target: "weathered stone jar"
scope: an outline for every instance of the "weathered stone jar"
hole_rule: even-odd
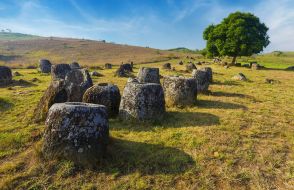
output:
[[[176,106],[180,107],[185,106],[191,106],[195,104],[196,102],[197,94],[196,79],[192,78],[179,77],[173,76],[165,76],[163,80],[163,87],[165,95],[165,99],[167,106]]]
[[[186,71],[187,71],[191,72],[193,69],[197,69],[195,65],[196,64],[194,64],[191,62],[187,64],[186,67]]]
[[[65,79],[66,74],[71,71],[71,68],[69,64],[58,64],[56,65],[52,65],[51,68],[51,74],[52,80],[56,80]]]
[[[211,67],[203,67],[205,68],[201,68],[200,70],[205,71],[208,78],[208,80],[211,84],[213,81],[213,73]]]
[[[157,120],[162,118],[165,112],[165,106],[164,93],[162,88],[160,84],[152,83],[140,83],[135,79],[133,80],[129,80],[124,89],[122,98],[120,106],[119,114],[121,118],[126,120],[131,119],[135,119],[143,121],[148,120]]]
[[[200,93],[204,93],[208,91],[209,86],[210,82],[209,81],[209,77],[207,72],[203,70],[198,70],[194,69],[192,73],[192,77],[196,79],[197,88],[197,92]]]
[[[117,86],[109,83],[100,83],[98,84],[93,86],[86,91],[83,96],[83,102],[89,103],[98,104],[106,106],[109,118],[110,117],[114,117],[118,115],[120,102],[121,101],[121,97],[119,89]]]
[[[70,64],[70,68],[73,69],[80,69],[81,68],[78,62],[73,62]]]
[[[93,104],[81,103],[71,102],[73,103],[61,103],[55,104],[50,108],[48,116],[45,123],[46,125],[44,136],[44,141],[42,149],[44,156],[48,159],[61,158],[70,160],[79,165],[90,167],[95,166],[101,157],[105,155],[109,137],[109,129],[107,113],[105,106]]]
[[[44,73],[50,73],[51,71],[51,67],[52,65],[50,61],[46,59],[40,59],[39,62],[39,67],[41,72]]]
[[[160,83],[159,70],[158,68],[151,68],[141,67],[138,73],[137,78],[139,82],[144,83]]]
[[[10,68],[6,66],[0,66],[0,85],[6,85],[12,83],[12,73]]]

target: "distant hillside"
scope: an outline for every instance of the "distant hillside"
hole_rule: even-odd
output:
[[[188,53],[199,54],[199,50],[192,50],[184,47],[181,47],[177,48],[170,49],[167,51],[173,51],[177,52]]]
[[[80,39],[49,37],[40,37],[31,35],[12,33],[8,33],[2,32],[0,38],[0,64],[11,65],[37,65],[39,59],[46,58],[50,60],[54,63],[69,63],[73,61],[77,61],[83,65],[96,65],[108,63],[119,64],[123,62],[133,61],[135,63],[141,63],[161,61],[166,61],[170,59],[184,54],[180,52],[161,50],[151,48],[134,46],[111,43],[107,43],[104,41],[99,41]]]
[[[0,32],[0,40],[25,40],[30,39],[41,38],[38,36],[26,34],[17,33],[5,32]]]

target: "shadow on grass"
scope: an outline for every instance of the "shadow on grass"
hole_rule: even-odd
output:
[[[8,110],[14,106],[14,104],[2,98],[0,98],[0,112],[3,112]]]
[[[233,97],[242,98],[246,98],[254,100],[256,100],[255,97],[249,95],[237,93],[230,93],[226,92],[216,91],[217,92],[212,92],[208,95],[219,97]]]
[[[198,100],[197,103],[198,106],[202,108],[208,108],[225,109],[242,109],[247,110],[248,108],[246,106],[238,104],[232,103],[223,102],[219,101],[205,100]]]
[[[150,144],[138,142],[124,140],[112,138],[108,146],[107,151],[107,155],[105,159],[103,159],[102,164],[96,170],[101,172],[111,173],[119,175],[122,175],[139,171],[140,173],[145,174],[174,174],[181,173],[188,169],[194,162],[191,156],[180,150],[175,148],[162,146],[163,145]]]
[[[12,83],[5,85],[1,85],[0,88],[7,88],[16,86],[27,87],[37,86],[37,85],[31,82],[21,79],[19,80],[13,80]]]
[[[237,86],[241,84],[235,81],[227,80],[223,82],[219,81],[213,81],[212,85],[224,85],[233,86]]]
[[[145,122],[133,120],[127,121],[115,120],[111,121],[110,125],[112,130],[118,130],[139,131],[153,131],[157,128],[176,128],[192,126],[199,127],[203,127],[208,126],[217,125],[221,122],[219,122],[219,117],[215,115],[209,113],[193,112],[179,112],[173,111],[175,112],[167,112],[161,120],[154,121],[150,122]]]

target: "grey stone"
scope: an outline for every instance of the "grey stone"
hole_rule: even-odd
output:
[[[209,83],[212,83],[213,81],[213,75],[212,68],[210,67],[206,67],[199,69],[206,72]]]
[[[65,88],[67,92],[68,96],[68,101],[71,102],[81,102],[82,100],[83,95],[87,89],[91,87],[93,85],[92,80],[87,70],[83,69],[74,69],[67,73],[65,79]]]
[[[160,83],[159,70],[158,68],[151,68],[141,67],[138,73],[137,78],[140,83]]]
[[[99,77],[104,76],[102,74],[96,71],[92,71],[94,72],[91,72],[91,76],[94,76]]]
[[[186,71],[187,71],[191,72],[193,69],[197,69],[195,65],[196,64],[194,64],[191,62],[187,64],[186,67]]]
[[[107,83],[100,83],[91,87],[84,93],[83,98],[83,102],[89,103],[98,104],[106,106],[109,117],[114,117],[118,115],[120,102],[121,98],[120,92],[118,87],[115,85]]]
[[[240,73],[234,76],[233,77],[232,79],[237,80],[246,81],[247,80],[246,76],[242,73]]]
[[[51,67],[52,65],[50,61],[46,59],[40,59],[39,62],[39,67],[41,72],[44,73],[50,73],[51,71]]]
[[[71,70],[71,66],[70,68],[69,64],[58,64],[56,65],[52,65],[51,70],[51,74],[52,80],[56,80],[65,79],[66,74],[70,72]]]
[[[162,68],[165,69],[170,70],[171,68],[171,64],[170,63],[166,63],[162,65]]]
[[[74,62],[73,61],[70,65],[70,68],[73,69],[80,69],[81,68],[79,64],[80,63]]]
[[[104,67],[106,69],[112,69],[112,64],[108,63],[106,63]]]
[[[158,120],[162,118],[165,112],[165,106],[164,93],[162,88],[160,84],[154,83],[140,83],[134,80],[127,83],[124,89],[122,99],[120,105],[119,112],[120,118],[125,119],[123,120],[134,119],[143,121],[150,120]]]
[[[165,76],[163,80],[163,89],[164,89],[166,105],[169,106],[180,106],[178,107],[187,106],[191,106],[195,104],[196,103],[197,91],[196,79],[192,78],[187,78],[179,76],[180,77],[172,76]]]
[[[12,74],[15,76],[21,76],[23,75],[16,71]]]
[[[130,72],[134,72],[133,71],[132,67],[133,68],[132,64],[128,63],[124,63],[126,64],[122,64],[121,67],[124,71]]]
[[[202,70],[195,70],[195,68],[192,72],[192,77],[196,79],[197,88],[197,92],[200,93],[206,93],[208,90],[210,82],[209,81],[209,76],[207,71],[200,69]]]
[[[181,61],[177,64],[182,65],[183,65],[183,61]]]
[[[48,116],[45,123],[46,125],[44,135],[44,142],[42,148],[43,155],[47,159],[51,159],[60,158],[72,161],[76,164],[85,167],[95,167],[101,158],[106,155],[106,150],[109,139],[109,127],[106,109],[105,106],[93,104],[72,102],[70,103],[61,103],[55,104],[50,108]]]
[[[7,85],[11,83],[12,83],[12,73],[10,68],[6,66],[0,66],[0,85]]]

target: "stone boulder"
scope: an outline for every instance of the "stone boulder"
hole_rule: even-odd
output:
[[[171,64],[170,63],[166,63],[162,65],[162,68],[168,70],[172,69],[171,68]]]
[[[206,72],[209,83],[212,83],[213,81],[213,73],[211,67],[206,67],[199,69]]]
[[[128,63],[124,63],[126,64],[122,64],[121,67],[123,70],[129,72],[133,72],[133,68],[132,64]]]
[[[22,74],[17,71],[16,70],[13,74],[13,76],[22,76]]]
[[[138,73],[137,78],[140,83],[160,83],[159,70],[158,68],[151,68],[141,67]]]
[[[69,64],[59,64],[55,65],[52,65],[51,70],[51,74],[52,80],[56,80],[65,79],[66,74],[70,72],[71,70],[71,68]]]
[[[67,101],[68,99],[68,95],[66,89],[65,90],[64,80],[55,80],[57,81],[52,81],[49,86],[44,93],[39,102],[37,106],[34,111],[34,121],[37,122],[44,121],[47,116],[49,110],[51,106],[55,103],[62,103]]]
[[[71,102],[81,102],[82,100],[82,98],[86,90],[92,86],[93,86],[92,80],[87,70],[83,69],[75,69],[73,70],[72,70],[68,73],[67,74],[65,78],[65,88],[67,92],[68,96],[68,101]]]
[[[120,92],[118,87],[115,85],[107,83],[100,83],[91,87],[84,93],[83,98],[83,102],[89,103],[98,104],[106,106],[109,117],[114,117],[118,115],[121,98]]]
[[[73,69],[80,69],[81,68],[79,64],[80,63],[74,62],[73,61],[70,65],[70,68]]]
[[[187,71],[191,72],[193,69],[197,69],[195,65],[196,64],[194,64],[191,62],[187,64],[186,67],[186,71]]]
[[[64,81],[63,79],[57,80],[53,80],[47,89],[44,93],[37,106],[34,112],[34,120],[37,122],[43,121],[46,117],[49,109],[54,103],[73,102],[81,102],[82,100],[83,95],[86,90],[93,85],[92,80],[89,75],[88,71],[84,69],[77,69],[70,71],[66,76]]]
[[[50,73],[51,71],[51,67],[52,65],[50,61],[46,59],[40,59],[39,62],[39,67],[41,72],[44,73]]]
[[[175,76],[165,76],[163,80],[163,89],[164,89],[166,105],[169,106],[180,106],[178,107],[187,106],[191,106],[195,104],[196,102],[197,92],[196,79],[192,78],[187,78],[180,76],[179,77]]]
[[[294,66],[289,66],[291,67],[285,68],[287,69],[285,70],[294,71]]]
[[[246,76],[244,74],[240,73],[236,75],[231,78],[235,80],[246,81],[247,80]]]
[[[160,84],[154,83],[141,83],[134,79],[130,79],[127,83],[124,89],[122,99],[120,105],[119,112],[120,118],[126,120],[130,119],[134,119],[143,121],[158,120],[162,118],[165,112],[165,106],[164,93],[162,88]]]
[[[85,167],[89,167],[91,168],[98,164],[100,159],[105,156],[108,142],[109,142],[109,127],[107,113],[105,106],[93,104],[74,102],[69,103],[62,103],[54,104],[50,109],[45,124],[46,126],[44,134],[44,142],[42,148],[43,155],[47,159],[64,159],[72,161],[76,164]]]
[[[200,93],[206,93],[208,90],[210,82],[209,81],[209,76],[207,71],[200,69],[202,70],[198,70],[194,69],[192,72],[192,77],[196,79],[197,88],[197,92]]]
[[[12,72],[10,68],[6,66],[0,66],[0,85],[7,85],[11,83],[12,83]]]
[[[106,63],[104,67],[106,69],[112,69],[112,64],[108,63]]]
[[[181,61],[177,64],[182,65],[183,65],[183,61]]]

